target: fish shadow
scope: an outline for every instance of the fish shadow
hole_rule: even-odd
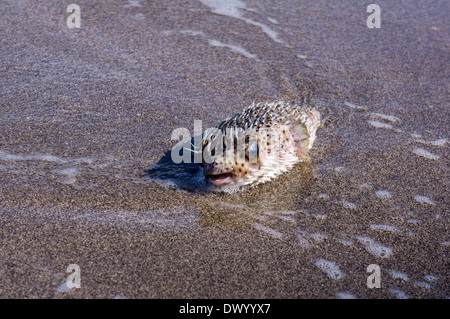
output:
[[[144,177],[148,178],[164,186],[172,186],[176,188],[192,192],[200,192],[208,190],[208,185],[204,177],[202,166],[194,162],[188,163],[183,162],[179,163],[176,163],[172,160],[171,151],[167,151],[159,161],[151,166],[150,168],[144,169]]]

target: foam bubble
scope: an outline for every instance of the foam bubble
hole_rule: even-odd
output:
[[[76,182],[76,177],[79,173],[79,170],[76,168],[69,168],[65,169],[59,170],[54,171],[61,175],[65,175],[66,177],[67,178],[63,180],[62,183],[67,184],[72,184]]]
[[[296,236],[300,246],[304,248],[308,248],[312,246],[311,245],[309,241],[306,236],[307,236],[307,233],[303,231],[297,231],[296,234]]]
[[[342,201],[342,204],[344,208],[351,209],[353,210],[357,208],[357,205],[353,203],[346,201]]]
[[[296,211],[282,211],[278,213],[281,213],[279,214],[288,215],[296,215],[299,213]]]
[[[239,0],[230,0],[226,1],[218,0],[200,0],[203,4],[211,8],[214,13],[227,16],[245,21],[246,23],[251,24],[257,26],[268,36],[274,41],[280,43],[284,43],[278,37],[278,33],[270,28],[266,25],[262,23],[244,17],[244,10],[251,11],[255,11],[255,10],[248,8],[244,2]]]
[[[397,117],[380,113],[370,113],[370,114],[372,118],[376,118],[386,120],[390,122],[396,123],[394,122],[400,122],[400,119]]]
[[[344,102],[345,105],[353,109],[364,111],[368,109],[366,106],[355,105],[355,104],[348,102]]]
[[[391,288],[390,290],[389,288],[390,293],[394,295],[397,299],[409,299],[409,298],[406,293],[398,289]]]
[[[142,7],[141,2],[140,4],[141,0],[129,0],[127,1],[128,3],[122,6],[126,8]]]
[[[421,195],[418,195],[414,196],[414,198],[415,200],[422,204],[426,204],[435,206],[436,205],[434,201],[429,198],[429,197]]]
[[[404,281],[408,281],[408,275],[406,273],[394,270],[388,270],[388,274],[394,279],[400,279]]]
[[[393,196],[389,191],[385,190],[380,190],[375,192],[375,195],[381,199],[388,199],[393,197]]]
[[[261,225],[259,224],[253,224],[253,226],[254,228],[265,232],[276,238],[281,239],[283,238],[283,234],[272,229]]]
[[[424,149],[420,148],[415,148],[411,151],[415,154],[432,160],[436,160],[440,158],[440,156],[438,155],[436,155]]]
[[[424,278],[425,281],[430,282],[434,282],[438,280],[439,278],[438,276],[434,275],[425,275]]]
[[[391,129],[394,127],[390,124],[385,123],[373,120],[369,120],[368,123],[374,127],[378,128]]]
[[[371,187],[373,186],[368,183],[361,183],[363,184],[359,184],[361,185],[359,186],[361,190],[367,190],[373,188]]]
[[[381,244],[373,240],[372,238],[360,236],[355,236],[355,237],[360,243],[364,244],[366,251],[367,251],[371,254],[377,257],[383,258],[387,258],[391,255],[392,251],[392,248],[384,246]]]
[[[379,230],[393,232],[400,232],[400,231],[397,227],[389,225],[377,224],[370,224],[369,227],[373,230]]]
[[[54,290],[59,293],[63,293],[71,291],[74,288],[70,288],[67,284],[66,282],[65,282],[61,284]]]
[[[180,33],[185,34],[192,36],[204,36],[204,32],[203,31],[199,31],[187,29],[185,30],[181,30]]]
[[[351,239],[345,238],[338,238],[340,239],[336,239],[336,242],[340,243],[347,246],[351,246],[353,245],[353,241]]]
[[[417,281],[412,284],[416,287],[429,290],[430,289],[432,288],[432,285],[426,282],[422,281]]]
[[[310,236],[310,237],[317,242],[320,242],[324,240],[324,239],[328,239],[328,235],[327,234],[319,233],[313,233],[308,235]]]
[[[319,259],[313,264],[316,266],[325,273],[331,278],[335,280],[339,280],[343,278],[345,275],[340,269],[337,264],[331,261],[329,261],[325,259]]]
[[[229,49],[234,52],[238,53],[246,57],[251,59],[258,60],[257,57],[257,55],[253,54],[252,54],[243,48],[235,45],[227,44],[221,42],[216,40],[210,40],[208,41],[211,46],[221,47],[225,47]]]
[[[357,299],[356,296],[351,293],[347,292],[338,292],[336,295],[338,299]]]
[[[432,141],[426,141],[422,139],[417,139],[416,142],[418,142],[429,145],[434,146],[440,147],[445,146],[448,141],[444,138],[445,139],[440,139]]]

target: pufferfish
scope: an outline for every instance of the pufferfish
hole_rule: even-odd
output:
[[[202,168],[207,183],[221,189],[260,184],[271,180],[288,171],[298,162],[310,160],[309,152],[316,138],[316,132],[322,119],[318,110],[306,102],[294,102],[288,103],[280,101],[269,103],[254,103],[241,112],[222,122],[214,129],[204,134],[201,145],[203,154]]]

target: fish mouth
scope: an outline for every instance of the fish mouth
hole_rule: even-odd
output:
[[[205,175],[205,177],[209,183],[214,185],[215,186],[224,186],[230,184],[232,181],[232,173],[223,173],[221,174],[209,175]]]

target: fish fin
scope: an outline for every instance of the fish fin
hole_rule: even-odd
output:
[[[310,136],[305,125],[301,121],[296,123],[288,126],[288,127],[293,139],[295,152],[297,156],[301,159],[308,160],[310,159],[309,152]]]

